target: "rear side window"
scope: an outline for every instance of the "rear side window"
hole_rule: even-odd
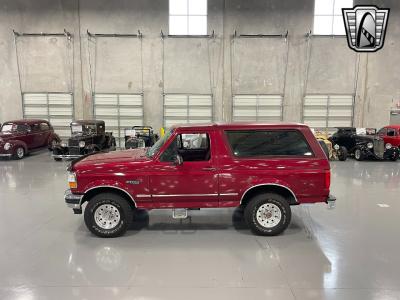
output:
[[[248,157],[271,156],[312,156],[313,154],[303,135],[299,131],[293,130],[288,131],[288,130],[245,130],[241,131],[226,131],[228,141],[233,153],[237,157]]]

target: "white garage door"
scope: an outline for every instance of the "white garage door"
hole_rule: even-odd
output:
[[[70,130],[69,125],[74,118],[73,99],[72,94],[68,93],[23,93],[23,114],[24,118],[36,118],[48,120],[52,125],[59,136],[63,138],[70,136]]]
[[[198,123],[208,123],[213,121],[213,103],[211,95],[193,95],[171,94],[165,94],[164,97],[164,126],[169,127],[175,124]]]
[[[94,119],[105,121],[106,131],[109,132],[113,132],[113,135],[116,139],[117,145],[124,148],[124,129],[134,126],[139,126],[143,125],[143,96],[140,94],[94,94]]]
[[[237,95],[233,97],[233,113],[232,117],[233,121],[248,121],[271,122],[278,122],[282,120],[282,116],[283,108],[282,104],[283,102],[283,97],[280,95]]]
[[[330,132],[334,130],[335,127],[345,127],[353,125],[353,111],[354,99],[352,95],[307,95],[304,100],[303,113],[303,122],[313,128],[318,129],[326,130]]]

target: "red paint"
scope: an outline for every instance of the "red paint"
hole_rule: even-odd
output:
[[[83,194],[90,189],[102,186],[117,187],[129,193],[139,208],[175,208],[234,207],[239,205],[242,198],[247,191],[256,186],[269,185],[280,186],[288,189],[294,193],[299,203],[325,202],[329,194],[330,178],[330,166],[323,151],[307,125],[297,124],[279,124],[273,125],[244,123],[246,124],[221,124],[187,125],[175,127],[174,132],[153,158],[146,157],[144,149],[136,149],[92,155],[74,164],[72,170],[77,174],[78,188],[72,191],[77,194]],[[271,129],[276,130],[285,129],[297,130],[303,134],[315,156],[291,156],[247,158],[238,158],[231,153],[224,131],[238,129]],[[176,135],[181,133],[208,133],[210,138],[211,156],[210,161],[201,161],[185,162],[181,165],[175,165],[169,162],[160,162],[159,157],[172,141]]]
[[[379,130],[378,135],[378,136],[383,138],[385,143],[389,143],[393,146],[398,147],[400,147],[400,125],[388,125]],[[395,133],[394,134],[393,136],[389,136],[388,134],[388,130],[390,130]]]

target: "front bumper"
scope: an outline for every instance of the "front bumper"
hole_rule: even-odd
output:
[[[336,197],[334,195],[330,194],[329,195],[325,201],[328,205],[328,209],[334,209],[336,206]]]
[[[66,205],[70,208],[74,209],[74,213],[76,211],[81,211],[81,202],[83,195],[73,194],[69,188],[68,190],[66,190],[64,194],[64,198]]]

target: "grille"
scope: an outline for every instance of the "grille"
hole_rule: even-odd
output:
[[[69,154],[72,155],[80,155],[80,148],[78,147],[70,147],[69,150]]]
[[[384,152],[384,141],[381,139],[375,139],[374,142],[374,149],[375,155],[381,158],[383,158]]]

